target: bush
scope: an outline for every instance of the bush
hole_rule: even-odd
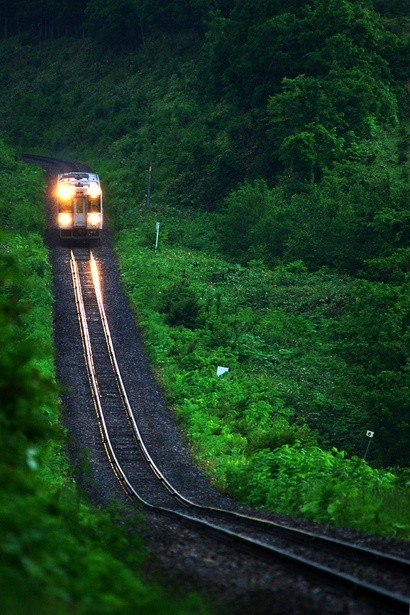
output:
[[[187,280],[182,280],[173,284],[165,291],[159,307],[161,312],[165,313],[165,321],[172,326],[183,326],[192,329],[198,328],[201,322],[200,314],[201,310],[195,292],[191,289]]]
[[[273,451],[266,449],[256,452],[244,463],[227,469],[226,479],[229,486],[229,491],[243,503],[269,508],[278,512],[306,517],[342,527],[351,527],[361,531],[405,537],[410,529],[410,519],[408,511],[409,494],[405,490],[399,487],[393,474],[380,470],[374,470],[361,459],[357,458],[347,459],[345,454],[334,449],[328,452],[316,447],[302,445],[297,442],[292,445],[287,444]],[[397,514],[391,515],[393,503],[397,505]]]
[[[334,343],[335,323],[341,323],[353,305],[349,296],[355,286],[347,279],[324,269],[312,275],[300,260],[269,271],[261,261],[251,261],[248,267],[232,264],[207,254],[173,247],[169,239],[179,229],[177,217],[168,218],[162,211],[162,221],[170,231],[160,251],[140,247],[140,236],[127,230],[119,232],[117,247],[125,283],[131,292],[151,357],[177,419],[189,437],[195,457],[216,486],[243,503],[357,528],[405,537],[409,524],[405,514],[406,494],[389,472],[375,470],[359,459],[342,452],[321,450],[318,441],[328,447],[340,442],[353,453],[362,454],[367,417],[358,402],[363,400],[363,392],[351,398],[346,388],[348,366],[336,353],[340,350]],[[389,503],[396,496],[400,512],[396,518]],[[229,372],[218,378],[216,372],[217,365],[229,367]]]

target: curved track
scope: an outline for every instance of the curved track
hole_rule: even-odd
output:
[[[114,472],[128,496],[136,499],[145,506],[156,509],[167,515],[177,516],[187,522],[201,527],[224,540],[235,541],[240,548],[256,552],[266,560],[279,557],[287,561],[290,566],[300,568],[328,583],[336,584],[375,604],[383,605],[386,613],[408,611],[409,598],[401,593],[404,578],[408,578],[410,563],[403,559],[355,545],[268,521],[237,511],[197,502],[181,493],[165,475],[153,458],[143,437],[129,399],[118,364],[104,304],[98,270],[98,261],[87,248],[75,248],[71,253],[70,266],[89,382],[103,443]],[[58,166],[55,159],[43,157],[42,163]],[[386,577],[386,569],[392,573]]]
[[[386,567],[392,572],[390,583],[394,586],[397,579],[400,586],[410,571],[410,562],[344,542],[266,521],[237,512],[198,504],[185,497],[171,484],[152,458],[143,440],[125,389],[119,368],[104,307],[97,262],[92,253],[84,249],[71,251],[71,270],[88,374],[103,441],[111,464],[126,493],[146,506],[158,508],[168,514],[176,515],[191,523],[200,525],[225,539],[234,540],[243,544],[243,548],[259,551],[264,558],[277,557],[286,558],[292,566],[302,567],[311,573],[328,579],[391,609],[404,612],[409,602],[409,598],[386,588]],[[383,572],[383,586],[365,579],[370,576],[374,579],[381,565]],[[352,568],[355,561],[355,575],[345,571]],[[278,546],[277,538],[286,543],[285,547]],[[321,552],[321,562],[316,561],[317,550]],[[322,563],[324,552],[329,563]]]

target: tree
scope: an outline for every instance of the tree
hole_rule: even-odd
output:
[[[90,37],[102,43],[108,44],[114,47],[135,47],[141,42],[142,36],[143,21],[145,14],[146,2],[137,0],[90,0],[85,10],[85,20],[86,30]]]

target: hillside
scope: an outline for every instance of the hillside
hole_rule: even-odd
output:
[[[240,502],[365,531],[404,538],[408,536],[408,476],[410,304],[410,249],[408,76],[408,16],[399,3],[371,2],[223,2],[152,3],[78,0],[75,20],[66,3],[43,2],[42,13],[21,2],[10,16],[1,7],[5,37],[0,44],[0,134],[18,153],[27,150],[81,159],[95,167],[104,181],[106,213],[114,235],[124,285],[134,306],[154,371],[199,463],[214,484]],[[22,262],[37,254],[33,269],[50,284],[46,253],[41,245],[41,179],[22,172],[6,144],[1,163],[2,187],[1,226],[9,232],[4,242]],[[33,316],[30,332],[38,340],[45,325],[51,341],[51,304],[33,294],[32,303],[46,305],[47,318]],[[153,168],[151,207],[145,206],[149,163]],[[33,218],[24,216],[32,191],[38,196]],[[51,342],[35,362],[51,361]],[[154,251],[155,223],[161,221],[159,249]],[[229,366],[229,377],[216,378],[216,366]],[[34,443],[23,438],[22,459]],[[7,182],[12,174],[21,177],[22,187]],[[130,11],[126,29],[122,28],[124,7]],[[369,449],[366,431],[375,432]],[[37,236],[27,236],[33,224]],[[57,400],[50,402],[57,417]],[[4,323],[10,311],[6,300]]]

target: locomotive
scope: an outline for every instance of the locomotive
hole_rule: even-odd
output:
[[[68,172],[58,175],[56,187],[57,221],[60,238],[66,239],[71,238],[99,238],[103,223],[102,191],[98,174],[87,172]]]

